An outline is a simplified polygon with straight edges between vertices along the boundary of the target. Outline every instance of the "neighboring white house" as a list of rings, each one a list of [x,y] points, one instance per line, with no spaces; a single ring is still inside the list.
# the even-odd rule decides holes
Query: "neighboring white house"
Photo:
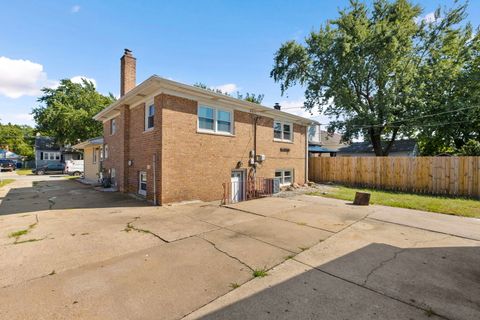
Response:
[[[309,154],[310,157],[321,156],[327,157],[331,156],[335,156],[339,149],[349,145],[346,143],[342,142],[342,135],[337,133],[330,133],[325,130],[321,130],[320,125],[317,125],[308,127],[308,132]]]

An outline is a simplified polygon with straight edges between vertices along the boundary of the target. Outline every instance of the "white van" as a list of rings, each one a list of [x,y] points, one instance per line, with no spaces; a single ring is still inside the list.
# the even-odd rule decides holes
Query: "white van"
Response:
[[[65,173],[71,175],[78,176],[83,175],[84,171],[84,160],[67,160],[65,164]]]

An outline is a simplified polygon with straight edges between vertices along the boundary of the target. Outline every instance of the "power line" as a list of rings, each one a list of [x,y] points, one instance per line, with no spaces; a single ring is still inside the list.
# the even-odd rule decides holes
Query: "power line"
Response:
[[[478,108],[480,108],[480,106],[470,106],[472,107],[467,107],[441,112],[426,115],[422,115],[417,117],[413,117],[407,118],[401,120],[397,120],[383,124],[379,124],[357,125],[351,125],[354,127],[358,128],[362,128],[377,127],[381,126],[398,127],[402,127],[400,126],[390,126],[390,124],[401,122],[414,120],[423,118],[432,117],[438,115],[457,112],[460,111]],[[292,107],[290,108],[286,108],[284,109],[304,108],[302,107]],[[320,125],[328,125],[331,123],[320,123]],[[469,123],[472,121],[466,121],[464,122],[459,122],[462,123]],[[427,125],[416,125],[417,127],[420,126],[429,126]],[[340,121],[340,123],[346,123],[346,121]]]

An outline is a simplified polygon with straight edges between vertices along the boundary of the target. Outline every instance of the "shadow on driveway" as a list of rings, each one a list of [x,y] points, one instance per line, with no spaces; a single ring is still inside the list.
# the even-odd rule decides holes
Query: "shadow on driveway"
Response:
[[[249,288],[248,284],[232,292],[218,305],[208,306],[215,311],[201,310],[202,320],[225,319],[390,319],[480,319],[480,247],[401,248],[381,243],[374,243],[327,263],[313,268],[292,259],[272,272],[272,274],[257,281],[255,289]],[[197,318],[197,314],[193,313],[188,319]]]

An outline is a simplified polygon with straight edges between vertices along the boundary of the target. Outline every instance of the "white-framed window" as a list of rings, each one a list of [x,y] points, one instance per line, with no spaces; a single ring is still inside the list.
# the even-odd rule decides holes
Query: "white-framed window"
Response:
[[[45,152],[41,153],[41,160],[60,160],[60,153],[58,152]]]
[[[141,195],[146,196],[147,192],[147,173],[143,171],[142,171],[140,172],[139,173],[139,186],[138,193]]]
[[[147,130],[153,128],[154,126],[155,107],[153,102],[152,102],[145,105],[145,130]]]
[[[97,148],[94,148],[93,150],[92,159],[92,163],[95,164],[97,163]]]
[[[104,156],[106,160],[108,157],[108,146],[106,143],[104,146]]]
[[[197,130],[200,132],[209,132],[223,134],[233,134],[233,112],[230,110],[221,109],[213,107],[203,105],[199,105],[198,110],[198,123]]]
[[[279,141],[285,141],[292,142],[293,140],[293,127],[292,123],[285,122],[281,121],[274,121],[274,125],[273,129],[274,133],[274,140]]]
[[[275,178],[278,179],[279,179],[280,183],[281,186],[290,185],[292,182],[293,184],[293,169],[279,169],[275,171]]]
[[[116,130],[116,119],[114,118],[115,119],[111,119],[110,122],[110,133],[111,135],[115,134]]]
[[[104,152],[103,147],[100,147],[99,149],[100,153],[99,151],[100,155],[100,160],[102,161],[104,158]]]

